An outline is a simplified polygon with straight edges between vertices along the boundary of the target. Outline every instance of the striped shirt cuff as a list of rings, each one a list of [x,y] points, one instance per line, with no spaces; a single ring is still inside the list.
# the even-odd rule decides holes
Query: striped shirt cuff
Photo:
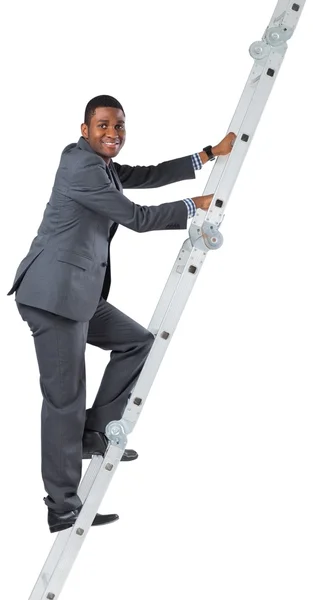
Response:
[[[194,202],[191,198],[187,198],[183,200],[187,208],[188,213],[187,218],[192,218],[196,213],[196,206]]]
[[[200,170],[202,167],[203,166],[202,163],[199,153],[196,153],[192,155],[191,154],[192,162],[194,170]]]

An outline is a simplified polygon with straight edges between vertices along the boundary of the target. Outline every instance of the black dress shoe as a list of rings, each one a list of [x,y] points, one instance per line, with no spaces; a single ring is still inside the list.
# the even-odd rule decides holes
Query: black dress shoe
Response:
[[[85,429],[83,439],[83,459],[90,459],[94,455],[104,455],[106,451],[108,443],[107,437],[101,432]],[[134,450],[126,449],[123,454],[121,461],[130,461],[134,460],[138,458],[138,453]]]
[[[65,512],[63,513],[59,513],[48,507],[48,523],[51,534],[52,533],[58,532],[68,528],[72,527],[76,520],[81,510],[81,507],[74,510]],[[92,523],[92,526],[95,526],[107,524],[114,522],[120,518],[117,514],[102,515],[97,513]]]

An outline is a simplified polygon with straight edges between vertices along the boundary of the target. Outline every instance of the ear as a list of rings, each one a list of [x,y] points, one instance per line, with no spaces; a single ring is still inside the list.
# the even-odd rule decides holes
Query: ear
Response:
[[[84,124],[81,124],[81,132],[82,136],[86,139],[88,139],[88,127],[86,123],[82,123]]]

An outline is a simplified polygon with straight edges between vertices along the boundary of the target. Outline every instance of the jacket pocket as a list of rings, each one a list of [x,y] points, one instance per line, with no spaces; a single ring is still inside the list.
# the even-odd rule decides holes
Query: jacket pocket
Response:
[[[93,263],[92,259],[83,256],[67,250],[58,250],[57,257],[58,262],[62,262],[76,266],[84,270],[90,270]]]

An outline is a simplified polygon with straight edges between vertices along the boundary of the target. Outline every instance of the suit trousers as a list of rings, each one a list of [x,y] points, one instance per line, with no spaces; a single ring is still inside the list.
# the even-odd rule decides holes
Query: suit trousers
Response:
[[[17,307],[23,320],[27,322],[33,335],[40,376],[40,385],[43,398],[41,417],[42,476],[48,497],[44,499],[47,506],[59,511],[71,510],[81,506],[81,501],[77,494],[82,470],[82,440],[84,428],[105,432],[106,425],[111,421],[120,419],[124,411],[129,395],[139,376],[154,341],[153,334],[103,299],[101,298],[95,314],[89,322],[79,322],[36,308],[17,303]],[[95,400],[91,408],[86,411],[85,343],[91,344],[105,350],[111,350],[110,360],[105,371]]]

